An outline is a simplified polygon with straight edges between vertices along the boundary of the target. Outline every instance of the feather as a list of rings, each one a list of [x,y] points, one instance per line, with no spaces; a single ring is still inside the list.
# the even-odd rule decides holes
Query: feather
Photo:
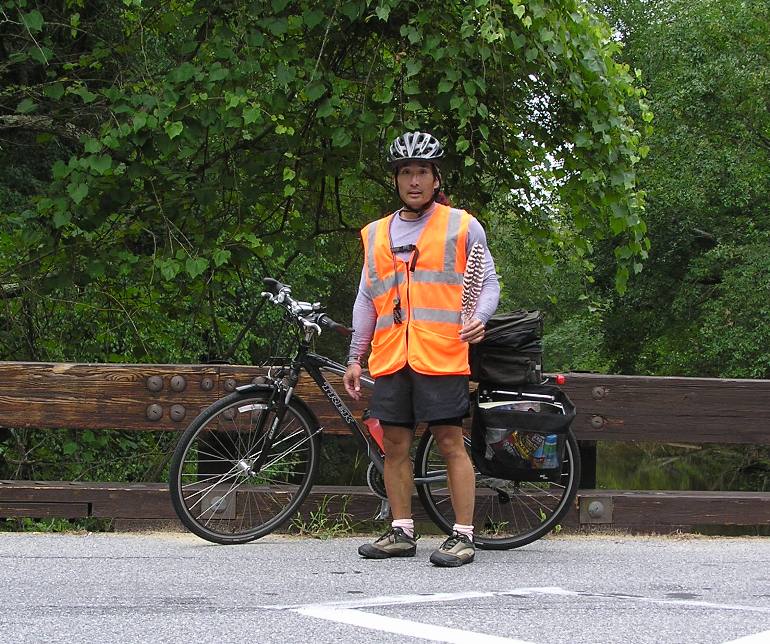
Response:
[[[472,319],[481,290],[485,271],[485,254],[484,247],[477,241],[472,247],[468,256],[463,281],[463,285],[461,305],[462,305],[461,312],[463,324],[467,324]]]

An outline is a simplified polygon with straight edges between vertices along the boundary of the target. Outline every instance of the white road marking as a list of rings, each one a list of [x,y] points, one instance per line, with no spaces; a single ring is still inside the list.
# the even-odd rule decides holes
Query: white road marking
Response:
[[[420,594],[377,596],[352,600],[333,601],[316,604],[272,605],[262,607],[276,610],[292,610],[312,606],[323,606],[345,608],[360,608],[406,604],[412,604],[454,601],[477,598],[484,598],[509,595],[519,595],[524,596],[538,594],[577,595],[577,593],[556,587],[540,587],[534,588],[524,587],[505,591],[472,591],[457,593],[440,593]]]
[[[512,639],[491,635],[389,617],[354,609],[333,607],[322,605],[315,605],[302,608],[293,609],[293,612],[312,617],[378,631],[391,633],[438,642],[444,642],[456,644],[533,644],[524,640]]]
[[[770,607],[765,607],[729,604],[722,604],[711,602],[693,600],[666,598],[654,598],[629,595],[579,592],[574,594],[581,596],[588,597],[612,599],[617,599],[647,603],[675,605],[717,609],[718,610],[741,611],[749,612],[770,613]]]
[[[770,608],[764,607],[730,604],[724,604],[695,600],[668,598],[655,598],[632,595],[587,592],[583,591],[573,591],[557,587],[523,587],[502,591],[473,591],[458,593],[443,593],[379,596],[354,600],[345,600],[314,604],[274,605],[261,607],[276,610],[292,610],[313,606],[320,606],[357,609],[361,608],[396,605],[457,601],[469,599],[509,596],[553,595],[579,597],[588,597],[615,600],[622,600],[648,603],[678,605],[725,610],[770,613]]]
[[[770,643],[770,631],[766,631],[764,632],[758,633],[727,642],[723,644],[766,644]]]
[[[684,606],[732,611],[770,613],[770,607],[765,607],[718,603],[694,600],[669,598],[656,598],[631,595],[574,591],[556,587],[523,587],[502,591],[474,591],[455,593],[437,593],[382,596],[320,603],[285,605],[265,605],[260,608],[291,611],[307,616],[369,629],[411,636],[433,641],[461,644],[532,644],[525,641],[389,617],[366,611],[361,609],[393,606],[445,602],[508,596],[524,597],[538,595],[593,598],[677,606]],[[770,644],[770,630],[728,642],[724,644]]]

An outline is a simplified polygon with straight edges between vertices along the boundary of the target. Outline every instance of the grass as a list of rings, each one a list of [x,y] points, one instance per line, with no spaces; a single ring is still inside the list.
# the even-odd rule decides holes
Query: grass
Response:
[[[310,511],[306,520],[299,512],[291,521],[289,531],[300,536],[311,537],[321,539],[327,539],[344,536],[349,536],[359,531],[362,522],[353,520],[353,515],[346,510],[351,499],[350,495],[340,495],[339,509],[332,511],[329,504],[338,497],[335,495],[324,495],[315,509]]]
[[[103,518],[67,519],[59,518],[48,518],[38,519],[26,517],[11,517],[0,520],[0,532],[29,532],[62,533],[107,532],[113,531],[112,520]]]

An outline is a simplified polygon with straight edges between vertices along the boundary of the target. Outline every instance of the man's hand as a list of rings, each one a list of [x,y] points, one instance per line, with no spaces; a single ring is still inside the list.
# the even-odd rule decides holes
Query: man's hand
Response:
[[[485,332],[484,324],[479,320],[474,318],[464,325],[460,331],[460,339],[465,342],[472,344],[478,343],[483,339]]]
[[[353,363],[347,367],[347,369],[343,377],[343,383],[347,392],[353,399],[357,401],[361,399],[360,387],[360,378],[362,370],[360,364]]]

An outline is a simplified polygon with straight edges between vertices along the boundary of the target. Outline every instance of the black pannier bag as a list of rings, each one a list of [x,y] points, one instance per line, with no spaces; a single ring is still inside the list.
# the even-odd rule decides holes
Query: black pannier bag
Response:
[[[568,429],[575,416],[575,407],[563,391],[556,387],[544,385],[528,385],[516,388],[493,388],[480,385],[474,398],[472,416],[471,453],[474,464],[481,474],[497,478],[518,481],[558,481],[561,474]]]
[[[539,310],[521,310],[495,315],[487,322],[484,339],[479,343],[470,345],[469,360],[471,371],[471,380],[507,386],[513,386],[530,383],[536,384],[542,381],[542,352],[543,318]]]

